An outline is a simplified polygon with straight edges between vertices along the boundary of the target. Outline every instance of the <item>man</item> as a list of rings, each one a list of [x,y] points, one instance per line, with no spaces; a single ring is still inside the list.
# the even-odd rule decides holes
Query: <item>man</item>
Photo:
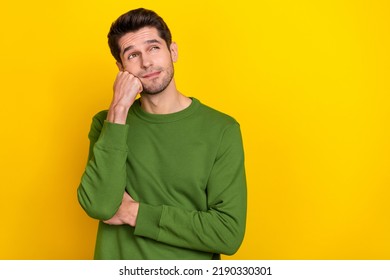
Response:
[[[109,110],[98,113],[93,119],[89,135],[90,143],[89,159],[78,190],[79,202],[88,215],[100,221],[96,240],[95,259],[219,259],[221,254],[234,254],[238,249],[244,236],[246,216],[246,186],[243,149],[239,125],[234,119],[204,105],[195,98],[189,98],[180,93],[175,86],[173,63],[177,60],[178,50],[164,21],[155,12],[141,8],[128,12],[117,19],[112,25],[108,35],[109,46],[119,69],[114,85],[114,94]],[[138,92],[141,97],[136,99]]]

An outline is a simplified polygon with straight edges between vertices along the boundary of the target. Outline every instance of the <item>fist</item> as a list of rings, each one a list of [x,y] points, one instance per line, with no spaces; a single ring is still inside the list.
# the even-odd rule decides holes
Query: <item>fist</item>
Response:
[[[114,93],[113,102],[112,102],[114,106],[118,106],[118,105],[126,107],[130,107],[134,101],[138,93],[142,92],[143,89],[142,84],[138,78],[126,71],[122,71],[117,74],[116,79],[114,83]]]
[[[118,73],[118,74],[114,83],[114,88],[113,86],[114,93],[113,97],[108,114],[107,120],[111,122],[121,124],[125,124],[128,111],[134,102],[136,97],[138,93],[142,92],[143,89],[141,81],[137,77],[126,71],[122,71]]]

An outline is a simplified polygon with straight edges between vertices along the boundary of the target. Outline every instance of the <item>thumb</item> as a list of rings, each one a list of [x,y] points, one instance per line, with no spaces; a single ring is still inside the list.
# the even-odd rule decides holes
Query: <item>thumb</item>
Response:
[[[129,194],[125,191],[123,196],[123,200],[127,200],[132,202],[136,202],[135,201],[130,195],[131,194]]]

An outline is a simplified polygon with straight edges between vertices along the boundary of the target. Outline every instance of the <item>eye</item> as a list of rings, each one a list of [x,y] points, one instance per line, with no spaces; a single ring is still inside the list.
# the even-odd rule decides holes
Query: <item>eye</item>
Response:
[[[158,46],[152,46],[150,49],[150,51],[154,51],[160,49],[160,47]]]
[[[130,60],[135,58],[139,55],[136,53],[132,53],[128,55],[128,60]]]

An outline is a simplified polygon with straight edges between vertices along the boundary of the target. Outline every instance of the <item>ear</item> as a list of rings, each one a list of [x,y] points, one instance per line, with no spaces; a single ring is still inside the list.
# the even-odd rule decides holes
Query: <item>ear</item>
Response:
[[[171,57],[173,62],[177,62],[178,58],[178,48],[176,43],[174,42],[172,42],[170,46]]]
[[[116,60],[116,64],[119,70],[120,71],[124,71],[124,69],[122,63],[121,63],[117,61]]]

